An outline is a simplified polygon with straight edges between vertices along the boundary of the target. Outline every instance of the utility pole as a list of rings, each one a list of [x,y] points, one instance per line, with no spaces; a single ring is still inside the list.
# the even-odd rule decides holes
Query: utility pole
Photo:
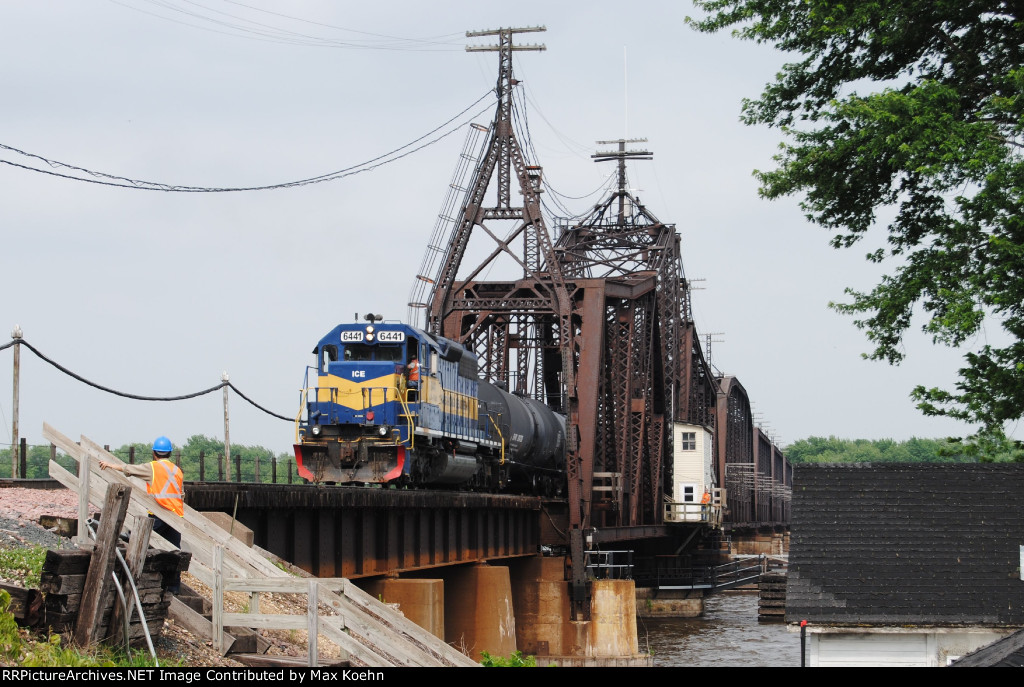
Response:
[[[224,452],[226,476],[228,482],[231,482],[231,462],[229,424],[229,407],[228,403],[229,391],[229,375],[225,370],[222,374],[223,388],[224,429]]]
[[[20,342],[23,337],[23,332],[19,325],[15,325],[11,335],[14,340],[13,363],[13,401],[12,424],[12,447],[11,451],[12,469],[12,478],[18,478],[19,420],[19,396],[20,374]]]
[[[597,152],[590,157],[598,162],[617,160],[618,165],[617,172],[618,198],[618,225],[625,226],[625,217],[627,197],[629,196],[626,177],[626,159],[647,160],[653,160],[653,154],[649,151],[626,151],[626,143],[644,143],[648,140],[644,138],[636,139],[623,139],[603,141],[597,141],[597,145],[605,145],[618,144],[618,151]]]

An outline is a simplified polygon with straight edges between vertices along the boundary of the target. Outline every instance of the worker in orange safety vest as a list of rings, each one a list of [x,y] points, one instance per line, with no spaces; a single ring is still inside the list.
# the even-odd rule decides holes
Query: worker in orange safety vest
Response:
[[[105,461],[99,461],[100,470],[115,469],[127,476],[141,477],[146,483],[147,493],[151,494],[159,505],[179,517],[184,517],[183,473],[180,468],[170,460],[172,445],[168,437],[162,436],[153,441],[153,462],[137,465],[126,463],[119,465]],[[153,531],[160,535],[173,545],[180,548],[181,535],[178,529],[150,513],[155,520]],[[167,588],[173,593],[177,593],[180,585],[180,572]]]

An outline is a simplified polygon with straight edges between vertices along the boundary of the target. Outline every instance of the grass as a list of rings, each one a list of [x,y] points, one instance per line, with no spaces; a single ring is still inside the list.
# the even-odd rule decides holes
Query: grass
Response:
[[[34,638],[29,631],[19,627],[9,610],[10,596],[6,591],[0,590],[0,662],[4,665],[16,665],[22,667],[151,667],[157,665],[147,652],[137,651],[126,654],[123,650],[102,646],[86,651],[64,646],[61,635],[53,634],[40,641]]]
[[[66,645],[60,634],[52,634],[38,639],[29,631],[18,626],[13,615],[9,610],[11,596],[5,591],[0,589],[0,663],[28,667],[151,667],[156,665],[152,657],[145,651],[133,651],[127,654],[122,647],[115,648],[99,645],[84,652]],[[0,550],[0,578],[13,581],[27,588],[35,588],[39,586],[41,571],[47,550],[45,546]]]
[[[0,578],[14,581],[27,588],[35,588],[39,587],[41,570],[47,551],[46,547],[38,546],[34,547],[0,550]]]

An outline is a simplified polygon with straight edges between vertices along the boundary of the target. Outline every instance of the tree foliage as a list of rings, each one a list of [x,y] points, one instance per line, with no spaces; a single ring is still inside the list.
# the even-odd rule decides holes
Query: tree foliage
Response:
[[[757,98],[743,101],[742,121],[780,128],[786,136],[774,170],[756,173],[766,198],[800,195],[808,218],[831,232],[833,247],[851,247],[879,223],[887,223],[887,247],[868,252],[868,261],[890,264],[889,273],[869,292],[846,289],[850,301],[832,305],[837,311],[853,315],[874,348],[866,357],[896,364],[903,360],[902,338],[916,316],[923,316],[923,330],[938,344],[965,349],[964,363],[954,390],[918,387],[912,393],[925,415],[945,415],[982,426],[982,435],[999,442],[1005,423],[1024,417],[1024,138],[1024,3],[994,0],[932,0],[839,2],[832,0],[694,0],[707,15],[687,23],[705,33],[730,28],[741,38],[771,44],[795,56]],[[1006,344],[985,341],[985,323],[996,323],[1005,333]]]
[[[287,482],[290,463],[293,480],[299,481],[293,456],[287,453],[274,454],[270,449],[259,446],[231,444],[231,481],[256,482],[270,482],[273,474],[273,463],[277,463],[277,482]],[[187,480],[200,480],[200,459],[202,455],[204,467],[203,476],[206,481],[216,481],[222,478],[224,447],[222,440],[202,435],[191,435],[182,446],[175,443],[172,457],[181,467]],[[26,478],[44,478],[48,476],[48,465],[51,455],[49,446],[35,445],[28,447],[26,458]],[[111,449],[112,453],[127,463],[132,457],[137,464],[152,461],[152,443],[135,442]],[[75,461],[59,452],[56,461],[67,469],[75,469]],[[0,449],[0,466],[10,466],[10,449]],[[240,481],[236,472],[237,467],[242,472]]]
[[[959,441],[947,440],[912,438],[900,443],[891,439],[874,440],[858,439],[842,439],[832,436],[828,438],[813,436],[795,442],[786,448],[785,455],[789,463],[834,463],[845,462],[868,463],[922,463],[945,462],[975,462],[979,457]],[[988,458],[994,460],[1008,457],[996,455]]]

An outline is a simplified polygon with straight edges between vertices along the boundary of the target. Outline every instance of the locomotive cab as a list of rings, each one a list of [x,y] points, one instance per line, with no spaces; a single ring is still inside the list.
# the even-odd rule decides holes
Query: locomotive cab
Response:
[[[405,463],[406,451],[413,443],[416,397],[411,391],[408,376],[409,361],[420,358],[422,341],[411,327],[395,324],[339,325],[320,341],[314,351],[317,366],[307,368],[302,411],[297,421],[295,452],[301,477],[312,482],[384,482],[398,479],[408,472]]]

